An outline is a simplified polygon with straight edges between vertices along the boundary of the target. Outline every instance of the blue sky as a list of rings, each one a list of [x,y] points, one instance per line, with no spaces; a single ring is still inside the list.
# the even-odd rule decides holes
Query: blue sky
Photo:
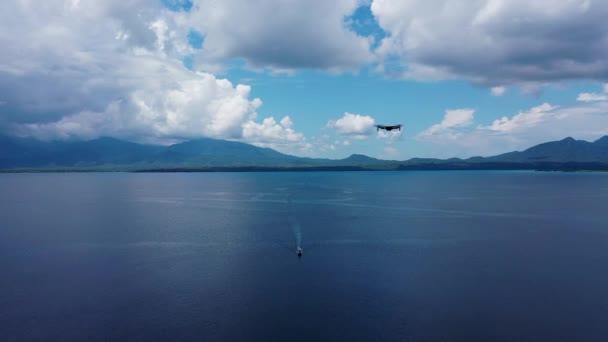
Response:
[[[201,137],[237,140],[298,155],[339,158],[355,153],[390,159],[417,157],[465,157],[501,153],[568,136],[592,141],[608,133],[608,54],[607,3],[583,0],[558,3],[549,0],[519,1],[490,0],[467,3],[455,0],[293,1],[264,0],[256,2],[225,0],[103,2],[50,0],[45,6],[9,1],[0,5],[1,44],[6,48],[0,54],[0,127],[3,133],[45,139],[92,139],[104,135],[135,141],[164,144]],[[406,128],[399,134],[377,133],[373,124],[399,124]],[[31,18],[16,23],[16,17]]]

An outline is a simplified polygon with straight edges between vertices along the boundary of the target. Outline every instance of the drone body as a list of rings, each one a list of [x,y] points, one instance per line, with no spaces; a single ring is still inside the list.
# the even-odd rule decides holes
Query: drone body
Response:
[[[375,125],[375,126],[377,129],[378,132],[381,128],[382,129],[386,131],[391,131],[395,129],[401,131],[402,124],[398,124],[396,125]]]

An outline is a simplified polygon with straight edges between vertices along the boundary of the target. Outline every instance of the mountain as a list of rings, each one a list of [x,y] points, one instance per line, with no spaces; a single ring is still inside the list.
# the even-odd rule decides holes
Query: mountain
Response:
[[[25,138],[1,137],[0,142],[0,168],[37,168],[60,167],[79,167],[83,168],[104,165],[128,165],[140,163],[144,163],[161,150],[162,146],[145,145],[104,137],[88,141],[56,141],[46,142]]]
[[[383,165],[391,162],[389,161],[374,158],[359,154],[352,154],[352,155],[344,159],[332,161],[336,165],[360,166]]]
[[[603,137],[595,141],[594,144],[597,146],[601,146],[608,147],[608,134],[607,136],[603,136]]]
[[[415,158],[405,161],[388,161],[357,154],[339,160],[303,158],[281,153],[269,148],[263,148],[240,142],[203,138],[166,146],[140,144],[104,137],[88,141],[42,141],[26,138],[0,136],[0,169],[5,170],[32,169],[49,170],[142,170],[159,171],[185,170],[189,171],[217,169],[240,170],[296,169],[323,170],[363,170],[367,169],[378,170],[394,169],[407,170],[501,169],[547,169],[566,170],[589,169],[608,170],[608,135],[592,142],[568,138],[558,141],[543,143],[522,151],[511,152],[490,157],[473,157],[465,160],[456,158],[447,159]]]
[[[155,162],[158,164],[181,165],[212,166],[249,166],[253,165],[264,166],[268,166],[272,165],[276,166],[295,163],[295,164],[302,163],[301,158],[281,153],[269,148],[263,148],[239,142],[204,138],[189,141],[169,146],[156,156]]]
[[[486,158],[487,161],[508,162],[608,162],[608,136],[605,136],[593,142],[589,142],[581,140],[576,140],[570,137],[564,139],[559,141],[549,142],[534,146],[522,152],[512,152]]]

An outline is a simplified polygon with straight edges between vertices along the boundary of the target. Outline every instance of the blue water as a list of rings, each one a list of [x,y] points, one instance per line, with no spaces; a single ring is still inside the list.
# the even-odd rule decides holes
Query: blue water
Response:
[[[396,340],[400,341],[608,341],[608,174],[586,173],[490,172],[409,172],[295,173],[228,173],[144,174],[114,173],[58,174],[0,174],[0,341],[32,340],[85,341],[150,340],[236,341]],[[305,250],[302,259],[295,255],[297,244]]]

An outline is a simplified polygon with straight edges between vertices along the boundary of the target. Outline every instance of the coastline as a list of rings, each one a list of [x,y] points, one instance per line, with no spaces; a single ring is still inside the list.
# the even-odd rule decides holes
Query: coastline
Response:
[[[74,173],[107,172],[152,173],[191,172],[345,172],[376,171],[494,171],[534,171],[557,172],[608,172],[608,164],[602,163],[575,163],[571,162],[561,163],[546,162],[542,163],[504,163],[496,162],[494,163],[428,163],[420,164],[376,165],[371,166],[363,165],[321,166],[165,166],[153,167],[119,166],[81,167],[45,168],[28,168],[0,169],[0,173]]]

